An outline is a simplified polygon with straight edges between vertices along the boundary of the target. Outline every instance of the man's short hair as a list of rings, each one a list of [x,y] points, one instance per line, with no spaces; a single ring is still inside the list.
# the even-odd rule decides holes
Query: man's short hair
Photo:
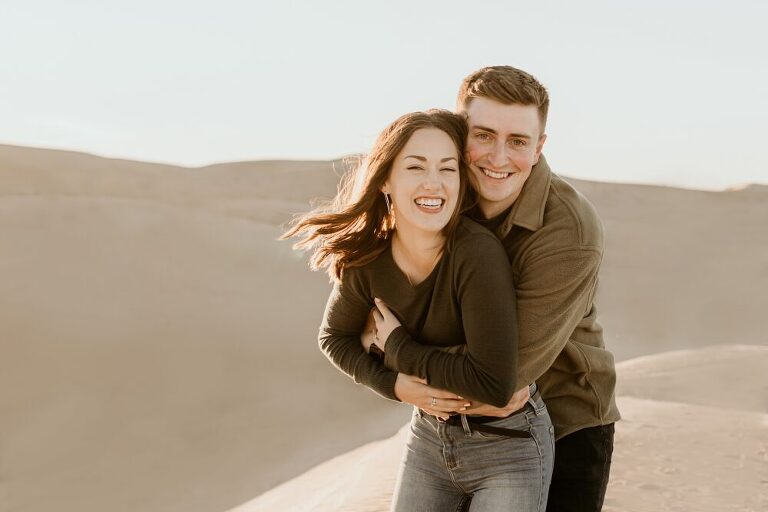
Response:
[[[457,111],[461,112],[466,110],[473,98],[484,97],[505,104],[534,105],[537,109],[541,125],[541,133],[544,133],[546,124],[549,104],[548,92],[544,86],[531,75],[519,69],[509,66],[489,66],[474,72],[464,79],[459,90],[457,98]]]

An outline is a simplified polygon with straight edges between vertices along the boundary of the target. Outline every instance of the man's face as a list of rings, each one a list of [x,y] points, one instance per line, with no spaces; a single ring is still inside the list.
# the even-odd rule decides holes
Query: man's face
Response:
[[[469,128],[467,151],[471,169],[476,179],[480,198],[479,205],[487,219],[502,212],[516,200],[531,172],[532,166],[538,162],[546,136],[540,132],[540,123],[536,106],[530,105],[505,105],[489,98],[472,98],[467,110]]]

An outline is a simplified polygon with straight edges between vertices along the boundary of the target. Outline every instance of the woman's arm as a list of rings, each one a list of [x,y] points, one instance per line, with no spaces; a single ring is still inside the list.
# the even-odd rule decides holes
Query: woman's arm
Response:
[[[321,349],[334,365],[357,382],[365,385],[382,396],[414,405],[436,416],[447,417],[450,413],[461,412],[470,405],[468,401],[448,391],[434,389],[430,387],[421,379],[387,369],[382,363],[368,354],[361,343],[361,331],[370,313],[371,306],[367,298],[370,294],[355,270],[345,272],[345,278],[334,287],[327,303],[323,320],[319,335],[319,344]]]
[[[360,336],[372,305],[366,297],[362,282],[354,268],[344,272],[342,280],[336,283],[328,299],[318,338],[320,349],[337,368],[349,376],[356,382],[364,385],[388,399],[397,400],[395,393],[395,383],[398,373],[387,368],[364,350],[360,342]]]
[[[517,333],[515,297],[510,266],[505,252],[499,241],[490,233],[477,233],[454,247],[456,301],[460,306],[467,349],[465,353],[448,353],[436,347],[423,345],[414,340],[384,305],[378,308],[382,315],[377,323],[380,339],[384,339],[385,364],[390,368],[426,379],[431,386],[457,393],[462,396],[500,407],[506,406],[516,389]]]

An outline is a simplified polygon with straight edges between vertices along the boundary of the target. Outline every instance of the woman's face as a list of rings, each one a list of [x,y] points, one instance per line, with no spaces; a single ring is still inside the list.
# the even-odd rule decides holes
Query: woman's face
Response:
[[[460,189],[459,157],[457,149],[452,140],[445,132],[436,128],[425,128],[415,131],[400,153],[394,159],[390,175],[382,190],[390,195],[396,219],[396,228],[400,230],[413,229],[433,234],[440,232],[448,223],[457,206]]]

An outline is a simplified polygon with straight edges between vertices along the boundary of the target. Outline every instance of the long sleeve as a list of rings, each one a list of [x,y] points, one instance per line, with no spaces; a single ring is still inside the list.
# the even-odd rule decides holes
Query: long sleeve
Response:
[[[382,396],[392,400],[397,400],[394,389],[397,372],[388,369],[380,362],[376,360],[365,351],[360,342],[360,334],[363,330],[366,319],[372,307],[372,302],[362,291],[362,284],[353,268],[345,272],[341,282],[335,285],[328,300],[318,338],[320,349],[337,368],[352,378],[356,383],[363,384]]]
[[[519,380],[524,383],[534,382],[550,368],[567,343],[581,321],[589,321],[602,253],[598,247],[565,249],[546,255],[524,265],[516,283],[520,350]]]
[[[455,299],[460,309],[467,349],[464,353],[452,353],[419,343],[402,327],[395,329],[386,341],[385,364],[403,373],[426,378],[430,385],[456,393],[462,396],[498,406],[505,406],[516,388],[517,352],[517,329],[515,311],[515,294],[508,259],[499,241],[489,232],[482,232],[464,240],[453,248]]]

